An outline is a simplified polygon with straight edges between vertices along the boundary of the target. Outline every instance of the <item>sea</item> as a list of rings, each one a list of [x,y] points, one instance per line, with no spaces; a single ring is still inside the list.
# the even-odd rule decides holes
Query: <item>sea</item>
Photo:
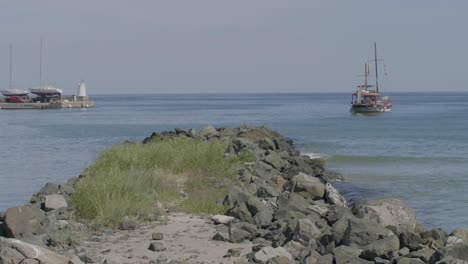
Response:
[[[327,168],[344,174],[345,181],[336,183],[337,188],[351,201],[394,197],[403,199],[415,212],[418,220],[429,228],[438,227],[450,231],[456,228],[468,228],[468,93],[392,93],[388,94],[394,103],[392,112],[373,115],[357,115],[349,112],[351,97],[350,93],[212,94],[118,95],[91,95],[96,107],[91,109],[29,110],[0,110],[0,211],[23,204],[47,182],[64,183],[69,177],[77,175],[94,161],[101,151],[124,140],[140,141],[154,131],[195,128],[211,125],[222,127],[235,127],[243,124],[256,126],[265,125],[294,140],[297,147],[302,153],[327,159]]]

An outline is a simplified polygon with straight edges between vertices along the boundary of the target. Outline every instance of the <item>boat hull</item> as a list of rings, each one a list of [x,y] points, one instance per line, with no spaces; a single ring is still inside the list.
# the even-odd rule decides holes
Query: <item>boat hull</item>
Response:
[[[377,105],[365,105],[353,104],[350,110],[353,113],[377,113],[390,112],[391,110],[391,106]]]

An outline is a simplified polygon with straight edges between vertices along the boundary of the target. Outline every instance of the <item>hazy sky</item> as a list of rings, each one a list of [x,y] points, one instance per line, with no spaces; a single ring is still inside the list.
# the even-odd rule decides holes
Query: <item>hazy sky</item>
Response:
[[[39,84],[39,44],[41,35],[45,39],[44,60],[44,77],[49,83],[63,88],[67,94],[74,93],[79,79],[85,79],[90,94],[117,93],[279,92],[350,92],[360,83],[365,61],[371,59],[373,54],[373,41],[377,42],[380,56],[385,62],[388,77],[383,82],[383,91],[468,91],[468,1],[464,0],[394,0],[390,1],[368,0],[229,0],[169,0],[165,1],[149,0],[82,0],[78,1],[48,0],[0,0],[0,86],[5,89],[9,83],[9,44],[14,43],[14,82],[17,87],[28,88]]]

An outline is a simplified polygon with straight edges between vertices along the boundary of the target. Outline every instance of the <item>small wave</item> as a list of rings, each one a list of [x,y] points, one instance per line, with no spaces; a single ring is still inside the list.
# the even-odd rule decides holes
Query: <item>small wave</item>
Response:
[[[404,156],[389,156],[377,155],[373,156],[369,155],[334,155],[328,157],[327,160],[331,162],[344,163],[354,163],[377,162],[394,162],[405,163],[403,162],[412,163],[430,163],[434,162],[457,163],[464,163],[468,161],[467,159],[458,157],[426,157]]]
[[[324,154],[314,153],[310,152],[308,153],[300,153],[303,155],[309,156],[311,159],[326,158],[328,157]]]

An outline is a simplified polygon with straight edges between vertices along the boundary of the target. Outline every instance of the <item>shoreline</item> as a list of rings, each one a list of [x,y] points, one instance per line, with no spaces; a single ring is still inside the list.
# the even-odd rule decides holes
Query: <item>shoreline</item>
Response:
[[[424,263],[435,263],[451,257],[464,259],[465,255],[450,251],[454,248],[468,248],[467,237],[461,237],[465,232],[448,234],[439,229],[427,230],[416,222],[414,213],[400,201],[395,199],[385,199],[354,204],[349,206],[345,200],[329,182],[341,176],[327,170],[323,159],[317,158],[312,159],[305,154],[301,155],[295,148],[292,141],[265,127],[256,128],[243,126],[238,128],[222,128],[206,127],[198,132],[179,130],[155,133],[143,140],[143,145],[156,139],[165,141],[180,137],[195,138],[205,141],[219,140],[227,142],[229,146],[225,153],[225,157],[235,157],[245,150],[251,151],[256,155],[253,164],[241,164],[237,173],[238,181],[230,190],[223,203],[228,210],[227,214],[237,219],[231,223],[216,225],[217,234],[212,239],[237,243],[247,240],[255,244],[254,251],[244,256],[247,261],[262,263],[287,258],[291,263],[323,261],[319,263],[368,263],[386,263],[418,260]],[[73,178],[64,185],[48,184],[32,197],[31,204],[21,208],[35,208],[29,217],[48,219],[48,224],[55,227],[36,226],[30,237],[21,237],[28,242],[53,249],[55,247],[40,242],[43,238],[59,231],[72,222],[67,215],[68,210],[67,199],[74,192],[73,187],[80,178]],[[8,221],[11,210],[2,216],[9,237],[14,237],[21,233],[12,232],[11,226],[15,221]],[[76,248],[65,248],[72,251],[58,252],[78,254]],[[346,262],[340,262],[345,255]],[[379,236],[368,235],[375,233]]]

